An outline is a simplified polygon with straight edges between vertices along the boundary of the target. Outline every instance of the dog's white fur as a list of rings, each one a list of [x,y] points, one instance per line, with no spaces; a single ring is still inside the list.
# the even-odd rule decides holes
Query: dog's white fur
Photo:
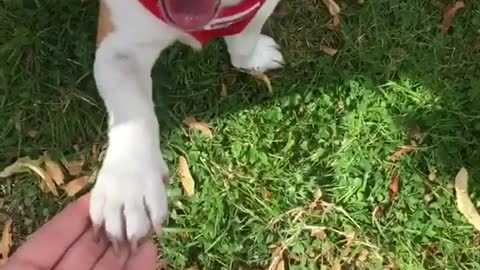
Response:
[[[178,40],[194,48],[200,48],[200,44],[190,36],[162,22],[151,14],[136,0],[103,0],[110,12],[114,30],[102,40],[96,53],[94,68],[94,74],[99,91],[104,101],[109,114],[109,147],[95,186],[91,196],[90,215],[95,226],[104,225],[107,234],[114,239],[122,239],[137,240],[147,235],[152,226],[159,230],[168,213],[166,187],[162,179],[168,177],[169,173],[160,151],[159,128],[152,100],[152,90],[151,69],[160,52]],[[260,33],[262,26],[273,11],[279,0],[267,0],[252,21],[242,33],[225,38],[232,65],[238,68],[262,71],[279,68],[283,65],[283,58],[275,41],[271,38]],[[244,0],[222,0],[222,6],[236,5]]]

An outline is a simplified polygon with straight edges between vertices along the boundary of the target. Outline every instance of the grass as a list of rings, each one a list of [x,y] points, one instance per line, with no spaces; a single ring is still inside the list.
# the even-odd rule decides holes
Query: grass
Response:
[[[270,97],[261,83],[242,74],[224,99],[219,94],[222,65],[228,61],[223,43],[214,41],[200,54],[178,45],[165,52],[155,68],[155,101],[162,128],[163,150],[171,168],[176,168],[179,154],[187,156],[197,185],[196,194],[190,198],[183,197],[178,179],[173,176],[170,187],[171,215],[164,237],[158,242],[173,270],[197,266],[201,269],[266,269],[271,260],[272,246],[286,243],[289,269],[332,269],[337,262],[344,269],[480,269],[480,236],[457,211],[451,181],[461,166],[466,166],[471,174],[470,186],[473,202],[479,203],[480,125],[480,35],[480,5],[472,0],[456,19],[451,34],[446,35],[440,32],[441,13],[433,0],[367,0],[362,6],[354,1],[342,1],[342,29],[336,33],[322,27],[330,17],[318,1],[291,0],[287,2],[289,16],[270,20],[265,30],[279,41],[288,62],[286,68],[272,76],[274,94]],[[37,156],[48,150],[58,159],[90,154],[91,145],[106,143],[106,115],[96,91],[91,71],[95,41],[96,1],[19,0],[0,2],[0,168],[22,156]],[[0,182],[0,216],[13,216],[16,245],[71,200],[53,197],[40,192],[36,176],[26,174]],[[180,122],[187,116],[194,116],[209,122],[216,133],[213,141],[195,133],[190,136]],[[398,147],[409,144],[412,133],[421,133],[424,138],[418,151],[394,163],[388,160]],[[388,195],[390,178],[400,172],[401,188],[397,197],[390,202]],[[330,58],[320,51],[321,44],[339,48],[338,54]],[[312,228],[325,227],[325,235],[311,236]],[[428,176],[435,169],[436,177],[431,181]]]

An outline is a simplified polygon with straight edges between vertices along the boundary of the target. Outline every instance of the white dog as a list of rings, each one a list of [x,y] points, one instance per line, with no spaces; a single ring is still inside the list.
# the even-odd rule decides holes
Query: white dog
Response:
[[[160,149],[159,128],[152,99],[151,69],[160,53],[174,42],[179,41],[199,50],[206,42],[214,38],[223,37],[228,48],[232,65],[237,68],[260,71],[275,69],[282,67],[284,61],[277,44],[271,37],[261,34],[261,28],[278,4],[279,0],[102,0],[104,6],[108,11],[112,29],[99,42],[94,67],[94,74],[98,89],[104,101],[109,114],[109,147],[95,186],[92,191],[90,213],[96,231],[103,226],[106,232],[114,242],[127,239],[134,243],[146,236],[153,227],[158,231],[168,214],[166,184],[169,174]]]

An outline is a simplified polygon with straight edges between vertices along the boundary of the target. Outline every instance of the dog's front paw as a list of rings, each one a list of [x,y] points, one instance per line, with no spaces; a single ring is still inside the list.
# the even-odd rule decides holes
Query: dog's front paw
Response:
[[[261,72],[282,68],[284,64],[284,60],[283,56],[280,51],[279,45],[275,41],[274,39],[265,35],[261,35],[253,52],[250,56],[246,58],[232,55],[231,61],[233,66],[237,68]]]
[[[151,231],[152,227],[159,230],[168,213],[166,187],[165,181],[168,177],[168,170],[161,154],[158,150],[145,151],[133,150],[133,152],[125,151],[120,152],[109,149],[91,195],[90,214],[93,224],[97,229],[103,226],[110,240],[119,241],[127,239],[133,243],[146,236]]]

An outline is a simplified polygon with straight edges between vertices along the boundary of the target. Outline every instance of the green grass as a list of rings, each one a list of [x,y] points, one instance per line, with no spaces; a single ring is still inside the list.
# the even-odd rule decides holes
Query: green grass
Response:
[[[319,1],[291,0],[287,2],[290,15],[281,19],[272,19],[265,28],[282,46],[288,65],[272,76],[274,94],[270,97],[262,83],[241,75],[225,99],[219,96],[222,66],[228,59],[222,42],[211,43],[200,55],[183,46],[175,46],[164,53],[155,69],[155,98],[162,128],[163,151],[173,172],[180,154],[187,156],[197,185],[196,194],[190,198],[183,197],[178,179],[173,176],[170,188],[171,216],[164,236],[159,243],[173,269],[183,269],[196,265],[201,269],[267,269],[273,246],[284,243],[288,246],[289,269],[332,269],[330,260],[338,260],[345,269],[385,269],[390,263],[401,269],[480,269],[480,237],[456,209],[454,193],[449,184],[461,166],[466,166],[471,174],[470,187],[474,203],[480,202],[480,106],[480,4],[469,0],[466,9],[456,18],[451,35],[440,32],[441,13],[435,6],[436,0],[368,0],[362,6],[353,1],[342,1],[342,30],[334,32],[322,27],[330,18]],[[95,88],[91,71],[95,44],[96,1],[18,0],[0,2],[0,168],[22,156],[37,156],[48,150],[59,159],[88,154],[93,144],[106,142],[106,114]],[[0,214],[14,216],[15,240],[17,246],[30,233],[60,210],[69,199],[44,195],[38,188],[38,178],[27,174],[0,182]],[[412,126],[417,126],[424,138],[419,150],[396,163],[389,162],[389,157],[398,147],[409,143]],[[188,135],[181,122],[187,115],[209,121],[216,136],[210,141],[199,134]],[[391,177],[399,171],[402,188],[396,199],[389,202],[388,191]],[[326,226],[326,239],[318,239],[310,235],[311,227]],[[321,44],[340,49],[334,57],[325,56],[320,49]],[[343,234],[356,232],[356,239],[348,245]],[[312,202],[321,190],[323,200],[335,206]],[[438,170],[436,180],[428,180],[429,172]],[[370,255],[364,263],[357,257],[363,252]],[[372,213],[379,207],[385,211],[377,218]],[[32,138],[29,134],[32,130],[39,133]]]

